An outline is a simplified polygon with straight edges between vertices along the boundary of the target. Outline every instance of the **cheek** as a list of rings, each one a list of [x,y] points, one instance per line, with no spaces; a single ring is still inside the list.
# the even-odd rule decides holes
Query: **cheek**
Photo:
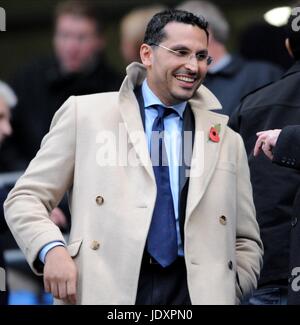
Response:
[[[153,66],[154,70],[153,70],[155,78],[157,81],[158,82],[165,84],[166,83],[168,79],[168,75],[164,69],[163,67],[158,66],[154,64]]]
[[[205,67],[201,67],[200,70],[200,74],[202,79],[204,79],[207,73],[208,69],[208,68],[206,65]]]
[[[88,44],[90,45],[81,46],[77,48],[77,51],[80,56],[80,57],[84,58],[88,58],[93,55],[96,51],[97,50],[95,46],[92,44]]]

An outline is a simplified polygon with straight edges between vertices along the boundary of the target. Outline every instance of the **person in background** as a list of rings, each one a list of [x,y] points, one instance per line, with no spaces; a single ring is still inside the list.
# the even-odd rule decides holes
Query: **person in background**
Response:
[[[17,104],[17,98],[15,94],[11,88],[7,84],[0,80],[0,146],[3,144],[4,140],[12,134],[12,128],[10,122],[11,112],[9,110]],[[5,233],[8,229],[7,225],[4,218],[3,205],[8,193],[9,189],[5,186],[0,186],[0,202],[1,206],[0,213],[0,268],[6,270],[4,261],[3,250],[1,244],[1,235]],[[8,302],[8,289],[6,285],[6,291],[0,291],[0,305],[6,305]]]
[[[297,220],[299,213],[299,193],[300,175],[298,171],[290,168],[280,168],[277,163],[292,167],[298,167],[296,154],[299,149],[295,129],[288,126],[300,122],[300,94],[299,90],[300,74],[300,31],[293,31],[293,22],[300,18],[295,10],[290,18],[286,28],[286,38],[285,42],[288,53],[294,60],[293,66],[277,81],[251,93],[243,99],[242,103],[230,119],[229,125],[243,137],[248,156],[255,204],[257,212],[257,216],[265,249],[263,268],[260,277],[258,288],[250,299],[248,303],[253,304],[273,304],[300,303],[299,294],[293,290],[292,283],[293,268],[299,265],[299,224],[297,227]],[[277,164],[273,164],[263,155],[257,156],[260,147],[269,157],[274,159]],[[282,127],[283,131],[275,147],[275,143]],[[270,129],[276,129],[275,131],[259,132]],[[260,135],[256,143],[256,134]]]
[[[121,47],[121,53],[125,63],[129,64],[133,62],[141,62],[140,55],[140,47],[143,42],[145,31],[148,23],[154,14],[163,10],[167,8],[162,5],[156,4],[158,5],[145,6],[136,8],[131,11],[123,17],[120,24]]]
[[[40,150],[7,198],[5,205],[5,216],[34,273],[44,276],[45,289],[53,294],[58,304],[130,304],[149,305],[236,304],[255,289],[261,266],[263,249],[256,220],[246,155],[241,137],[226,126],[229,117],[209,111],[213,108],[220,108],[220,104],[213,94],[202,84],[211,61],[208,52],[209,35],[205,19],[184,11],[169,10],[155,14],[148,24],[140,51],[142,63],[135,62],[127,67],[127,75],[119,92],[70,97],[54,116],[50,131],[44,139]],[[70,192],[70,206],[73,213],[68,245],[57,227],[49,219],[49,214],[66,191]]]
[[[8,138],[13,134],[13,131],[10,120],[11,120],[11,116],[17,104],[18,100],[16,95],[10,86],[6,83],[0,80],[0,148],[6,140]],[[3,250],[3,246],[1,242],[3,239],[10,240],[10,235],[8,231],[8,227],[5,221],[4,217],[3,204],[6,199],[9,192],[15,184],[8,183],[0,184],[0,203],[1,207],[0,214],[0,267],[6,271]],[[63,230],[66,225],[66,221],[65,216],[62,211],[58,208],[54,208],[50,215],[50,219],[58,226]],[[4,305],[8,303],[8,287],[6,283],[6,291],[0,291],[0,305]]]
[[[58,107],[71,95],[82,95],[92,93],[118,90],[121,83],[120,77],[106,62],[104,55],[106,44],[104,33],[104,28],[99,16],[98,11],[92,1],[69,0],[71,1],[59,2],[56,8],[54,18],[54,25],[53,46],[54,54],[50,57],[36,59],[26,67],[20,69],[12,80],[11,85],[18,97],[18,104],[14,111],[13,122],[14,133],[3,149],[0,161],[1,171],[21,170],[25,169],[30,161],[35,155],[39,149],[41,140],[48,131],[54,114]]]
[[[257,132],[258,137],[254,149],[254,156],[257,157],[261,151],[275,164],[294,169],[298,171],[300,170],[300,125],[290,125],[285,127],[282,129],[276,129]],[[293,207],[290,220],[291,224],[289,238],[289,243],[290,247],[289,252],[288,292],[287,301],[288,304],[296,305],[300,305],[300,260],[299,256],[300,238],[300,224],[299,220],[300,198],[300,189],[298,185],[295,194],[295,198],[293,202]],[[298,62],[298,80],[300,73],[300,67]]]
[[[197,0],[190,0],[182,3],[176,8],[189,11],[197,15],[202,15],[208,20],[211,37],[209,47],[209,52],[213,59],[212,63],[209,68],[206,79],[204,84],[213,92],[222,104],[222,113],[230,116],[234,110],[239,105],[241,98],[251,91],[261,86],[278,79],[282,73],[281,69],[274,65],[268,63],[256,61],[249,61],[238,55],[229,53],[226,44],[230,35],[230,26],[224,15],[217,6],[210,2]]]

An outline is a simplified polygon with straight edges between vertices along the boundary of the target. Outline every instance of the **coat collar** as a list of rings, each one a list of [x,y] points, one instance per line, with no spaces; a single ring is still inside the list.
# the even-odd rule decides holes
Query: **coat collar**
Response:
[[[122,101],[127,98],[128,92],[130,92],[133,96],[133,91],[137,86],[141,86],[143,82],[146,77],[146,68],[141,63],[134,62],[128,66],[126,70],[127,74],[126,78],[125,78],[120,90],[120,95],[119,99]],[[201,85],[195,94],[193,98],[189,100],[189,104],[197,103],[197,109],[211,110],[222,109],[222,107],[220,103],[210,90],[209,90],[205,86]]]

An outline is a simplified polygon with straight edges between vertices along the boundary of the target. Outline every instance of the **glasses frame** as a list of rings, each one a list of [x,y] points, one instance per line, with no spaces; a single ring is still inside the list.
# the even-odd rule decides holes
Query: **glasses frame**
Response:
[[[149,46],[156,46],[164,49],[177,56],[178,57],[182,56],[181,55],[179,51],[171,49],[165,46],[160,44],[153,43]],[[207,63],[207,65],[210,65],[212,63],[213,59],[211,56],[207,55],[206,59]],[[197,59],[196,55],[194,55],[196,58],[197,62],[203,62],[204,60],[202,61]],[[191,57],[191,56],[190,54],[189,61]]]

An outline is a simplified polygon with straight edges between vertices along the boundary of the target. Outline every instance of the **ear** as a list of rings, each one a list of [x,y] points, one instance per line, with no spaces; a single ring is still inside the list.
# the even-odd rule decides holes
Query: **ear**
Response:
[[[291,57],[294,58],[294,56],[291,48],[289,39],[287,38],[285,41],[285,45],[288,52]]]
[[[140,48],[140,55],[142,63],[147,67],[148,67],[152,66],[153,62],[153,49],[147,44],[143,43]]]

